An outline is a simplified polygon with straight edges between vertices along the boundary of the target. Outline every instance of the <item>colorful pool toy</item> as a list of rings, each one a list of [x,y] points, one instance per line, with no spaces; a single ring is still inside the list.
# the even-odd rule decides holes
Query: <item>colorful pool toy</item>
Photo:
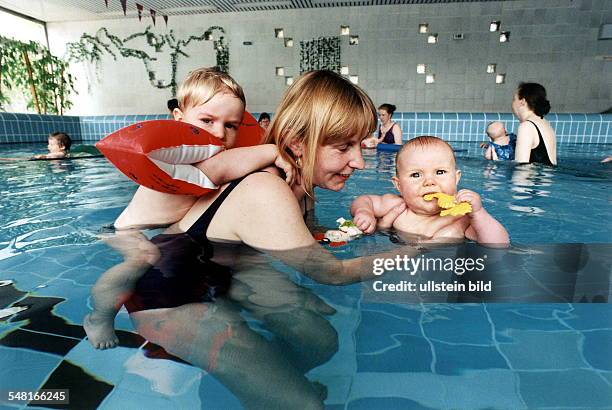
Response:
[[[154,120],[136,123],[118,130],[96,143],[96,147],[123,173],[135,182],[156,191],[175,194],[202,195],[216,188],[200,170],[190,164],[208,159],[225,148],[220,140],[204,130],[184,122],[169,120]],[[236,147],[251,146],[261,143],[263,130],[252,115],[245,111],[243,122],[239,127]]]
[[[436,198],[439,206],[442,210],[439,216],[460,216],[472,212],[472,208],[470,203],[466,202],[456,203],[454,196],[438,192],[424,195],[423,199],[426,201],[430,201]]]
[[[362,236],[363,232],[354,224],[352,220],[347,220],[343,218],[339,218],[335,221],[340,224],[337,230],[327,230],[324,234],[318,233],[314,235],[315,239],[330,246],[335,247],[346,245],[349,242]]]

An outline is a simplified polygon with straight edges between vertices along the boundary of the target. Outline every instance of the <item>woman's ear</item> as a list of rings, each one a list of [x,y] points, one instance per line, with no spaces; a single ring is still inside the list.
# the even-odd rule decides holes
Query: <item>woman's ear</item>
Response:
[[[179,108],[174,108],[172,112],[172,113],[174,120],[178,121],[182,121],[184,116],[182,112]]]
[[[288,145],[289,148],[292,152],[294,157],[297,158],[302,157],[303,153],[303,142],[299,141],[297,138],[293,138],[289,144]]]

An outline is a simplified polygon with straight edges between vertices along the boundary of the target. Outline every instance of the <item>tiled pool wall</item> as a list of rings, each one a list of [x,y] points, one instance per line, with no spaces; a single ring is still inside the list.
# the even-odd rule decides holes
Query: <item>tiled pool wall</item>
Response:
[[[128,125],[139,121],[169,118],[167,114],[145,115],[75,116],[57,116],[28,114],[0,113],[0,143],[45,142],[50,132],[59,131],[67,132],[75,141],[94,142],[114,131]],[[435,135],[448,141],[471,142],[484,141],[486,125],[493,121],[504,121],[509,132],[515,132],[519,124],[511,113],[424,113],[396,112],[392,118],[401,126],[404,140],[420,135]],[[612,119],[612,114],[552,114],[546,117],[556,131],[559,143],[612,143],[610,135]],[[259,113],[254,113],[256,118]]]

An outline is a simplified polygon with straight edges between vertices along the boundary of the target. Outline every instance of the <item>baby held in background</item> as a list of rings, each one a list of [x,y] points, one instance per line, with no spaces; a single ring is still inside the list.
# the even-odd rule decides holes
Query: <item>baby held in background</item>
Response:
[[[453,242],[462,241],[466,238],[491,247],[507,247],[509,243],[509,235],[503,226],[484,209],[480,196],[475,192],[465,189],[456,192],[462,172],[456,168],[455,155],[450,145],[437,137],[429,136],[422,136],[408,141],[396,155],[396,175],[391,180],[401,195],[390,194],[380,195],[363,195],[354,200],[351,206],[354,224],[366,233],[372,233],[377,229],[384,229],[392,227],[401,232],[415,235],[419,242]],[[438,201],[432,200],[436,196]]]
[[[489,160],[515,160],[516,135],[512,133],[508,134],[503,123],[498,121],[490,123],[487,127],[486,132],[491,141],[489,144],[483,143],[480,147],[485,149],[484,157]]]

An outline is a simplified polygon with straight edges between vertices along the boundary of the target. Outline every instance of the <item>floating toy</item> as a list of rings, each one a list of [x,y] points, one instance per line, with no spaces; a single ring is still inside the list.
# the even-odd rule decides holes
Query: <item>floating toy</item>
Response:
[[[424,195],[423,199],[426,201],[432,201],[435,197],[438,201],[438,206],[443,209],[440,214],[440,216],[459,216],[464,215],[472,211],[471,204],[467,202],[463,202],[456,204],[454,196],[441,193],[433,193]]]
[[[334,247],[346,245],[350,241],[358,238],[362,236],[363,232],[354,224],[352,220],[347,220],[343,218],[339,218],[335,221],[339,224],[338,230],[329,230],[324,233],[326,234],[319,233],[314,235],[315,239],[330,246]]]
[[[216,188],[201,171],[190,164],[205,160],[224,149],[223,142],[204,130],[184,122],[169,120],[154,120],[136,123],[118,130],[96,143],[96,147],[123,173],[138,184],[160,192],[200,196]],[[243,121],[238,130],[238,137],[235,148],[260,144],[263,137],[263,130],[252,115],[245,111]]]

